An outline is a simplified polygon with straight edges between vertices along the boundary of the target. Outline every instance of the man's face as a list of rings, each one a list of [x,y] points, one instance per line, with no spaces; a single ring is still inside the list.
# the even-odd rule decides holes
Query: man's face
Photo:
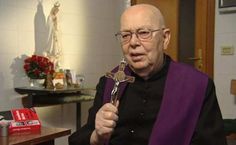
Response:
[[[132,34],[132,36],[129,42],[127,43],[123,43],[122,46],[122,50],[125,57],[129,64],[134,70],[139,71],[145,70],[150,71],[152,71],[159,62],[161,57],[163,56],[164,40],[164,31],[156,20],[142,13],[138,12],[134,14],[130,13],[123,16],[121,20],[121,31],[130,31],[135,32],[138,30],[142,29],[146,29],[155,30],[160,29],[160,31],[158,31],[152,32],[152,36],[151,39],[141,40],[134,34]]]

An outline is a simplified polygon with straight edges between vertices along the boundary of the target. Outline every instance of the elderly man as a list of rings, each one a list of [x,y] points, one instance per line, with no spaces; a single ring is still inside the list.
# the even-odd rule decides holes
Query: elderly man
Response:
[[[122,46],[122,50],[127,63],[128,72],[135,77],[135,81],[126,85],[118,101],[110,103],[106,101],[111,96],[107,95],[109,78],[101,77],[97,89],[97,93],[92,107],[89,112],[89,116],[87,124],[69,137],[69,141],[70,145],[142,145],[226,145],[226,142],[223,130],[223,123],[221,114],[217,100],[213,81],[204,74],[187,65],[175,62],[167,55],[163,51],[167,48],[170,38],[170,30],[166,28],[162,14],[156,7],[145,4],[140,4],[128,8],[121,16],[121,26],[120,31],[116,35],[119,39]]]

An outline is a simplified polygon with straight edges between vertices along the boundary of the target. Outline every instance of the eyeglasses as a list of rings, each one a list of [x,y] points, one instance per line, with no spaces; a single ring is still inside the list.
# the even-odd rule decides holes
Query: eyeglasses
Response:
[[[119,41],[123,44],[124,44],[128,43],[131,39],[133,34],[137,35],[136,36],[140,41],[151,40],[153,35],[152,36],[153,32],[159,31],[163,29],[165,28],[163,28],[161,29],[152,30],[150,29],[139,29],[133,32],[131,31],[122,31],[115,34],[115,35]]]

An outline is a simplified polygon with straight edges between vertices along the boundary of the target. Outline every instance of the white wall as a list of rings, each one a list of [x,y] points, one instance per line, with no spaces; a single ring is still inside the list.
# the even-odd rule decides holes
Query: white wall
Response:
[[[230,92],[230,82],[232,79],[236,79],[236,52],[232,55],[221,55],[221,46],[234,46],[234,52],[236,47],[236,13],[220,14],[219,11],[218,6],[218,2],[216,2],[215,21],[215,40],[214,59],[214,78],[219,102],[223,115],[224,118],[236,118],[236,96],[231,95]]]
[[[113,34],[119,30],[119,17],[121,12],[128,3],[129,5],[129,0],[63,0],[65,1],[59,0],[61,4],[58,16],[59,31],[61,38],[63,53],[62,67],[72,69],[81,74],[85,74],[85,85],[89,87],[95,87],[98,81],[99,77],[109,70],[115,65],[118,64],[121,58],[121,52],[118,44]],[[22,96],[14,92],[14,87],[18,87],[28,85],[28,79],[25,75],[23,68],[23,60],[34,53],[41,54],[46,42],[46,37],[45,26],[47,17],[53,5],[56,0],[0,0],[0,85],[0,111],[8,110],[14,108],[22,108],[21,100]],[[67,104],[40,108],[36,108],[43,125],[47,126],[51,126],[72,128],[73,132],[75,129],[75,104]],[[87,119],[87,110],[92,103],[82,103],[82,123]],[[57,140],[56,144],[67,145],[67,137]]]

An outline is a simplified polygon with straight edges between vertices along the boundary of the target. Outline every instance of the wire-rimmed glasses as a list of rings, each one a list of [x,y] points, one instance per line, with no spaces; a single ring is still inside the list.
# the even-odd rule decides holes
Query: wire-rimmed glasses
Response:
[[[135,31],[121,31],[115,34],[115,35],[119,41],[123,44],[124,44],[128,43],[131,39],[133,34],[135,34],[138,39],[142,41],[148,40],[152,39],[153,33],[154,32],[162,30],[164,28],[159,29],[151,30],[153,29],[149,29],[145,28],[147,29],[139,29]]]

